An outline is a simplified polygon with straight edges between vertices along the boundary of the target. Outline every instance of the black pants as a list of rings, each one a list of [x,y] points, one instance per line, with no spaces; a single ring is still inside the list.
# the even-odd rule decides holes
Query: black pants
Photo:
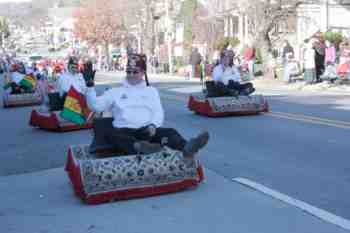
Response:
[[[49,107],[50,111],[59,111],[63,110],[65,99],[67,95],[67,93],[64,93],[62,97],[57,92],[55,93],[50,93],[48,94],[49,102]]]
[[[320,77],[324,72],[325,68],[324,63],[325,56],[321,54],[318,53],[316,49],[315,57],[315,61],[316,77],[316,82],[320,82],[321,81]]]
[[[137,153],[134,148],[134,143],[138,141],[147,141],[153,143],[157,143],[168,146],[173,149],[182,151],[186,143],[186,141],[175,129],[171,128],[157,128],[156,133],[153,137],[150,137],[148,133],[145,128],[136,129],[128,128],[112,128],[106,135],[106,141],[111,144],[119,150],[124,153],[129,154],[133,154]]]
[[[24,92],[25,93],[30,93],[32,92],[31,88],[26,87],[21,85],[19,85],[14,82],[12,82],[11,85],[11,94],[20,94]]]
[[[232,96],[235,93],[239,95],[247,95],[251,94],[254,90],[253,85],[252,83],[248,83],[242,84],[241,83],[230,80],[228,84],[229,85],[226,85],[220,82],[216,83],[213,81],[207,81],[206,84],[208,94],[208,98],[209,97]]]
[[[232,80],[231,79],[226,87],[229,89],[234,90],[240,91],[239,92],[239,94],[242,95],[246,95],[250,94],[252,89],[253,89],[253,84],[251,83],[246,83],[242,84],[238,82],[236,82]]]
[[[11,84],[11,94],[20,94],[21,92],[20,86],[13,82]]]

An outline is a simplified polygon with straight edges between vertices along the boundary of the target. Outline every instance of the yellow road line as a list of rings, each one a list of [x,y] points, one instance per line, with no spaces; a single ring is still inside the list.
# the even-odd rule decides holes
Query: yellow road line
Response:
[[[333,127],[345,129],[350,129],[350,122],[330,119],[311,116],[306,116],[308,115],[290,113],[282,112],[276,112],[272,111],[267,113],[263,113],[263,115],[291,120],[299,121],[308,123],[313,124],[323,125]],[[188,97],[184,95],[173,95],[165,94],[167,95],[162,94],[162,98],[163,97],[169,100],[183,101],[187,101]]]
[[[307,123],[314,124],[323,125],[333,127],[345,129],[350,129],[350,125],[346,125],[333,123],[328,123],[330,122],[324,121],[316,120],[304,118],[302,115],[299,117],[293,117],[283,114],[277,114],[273,112],[268,112],[270,113],[265,113],[263,114],[269,116],[274,117],[281,118],[290,120],[299,121]]]
[[[297,114],[282,112],[277,112],[273,111],[272,113],[279,114],[292,117],[302,118],[310,120],[314,120],[319,121],[335,124],[346,125],[350,127],[350,122],[345,121],[335,120],[324,118],[323,118],[312,116],[305,115],[301,114]]]

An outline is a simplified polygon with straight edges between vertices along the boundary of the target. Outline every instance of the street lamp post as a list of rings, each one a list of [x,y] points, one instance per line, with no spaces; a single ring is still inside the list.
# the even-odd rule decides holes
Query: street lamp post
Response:
[[[154,37],[155,39],[154,44],[155,42],[154,50],[154,54],[158,59],[159,57],[159,28],[158,21],[160,18],[160,16],[159,15],[155,15],[153,18],[154,22],[154,33],[155,37]]]
[[[166,16],[166,32],[167,44],[168,54],[169,72],[172,73],[173,73],[173,69],[172,54],[172,42],[171,44],[172,36],[171,38],[172,30],[172,24],[170,19],[169,10],[169,0],[165,0]]]
[[[328,32],[329,28],[329,0],[326,0],[326,29]]]

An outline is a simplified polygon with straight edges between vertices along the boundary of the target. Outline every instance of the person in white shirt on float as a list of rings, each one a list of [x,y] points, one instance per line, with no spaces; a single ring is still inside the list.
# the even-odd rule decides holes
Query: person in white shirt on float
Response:
[[[70,57],[67,65],[68,71],[61,74],[58,79],[57,82],[57,88],[61,98],[64,98],[67,93],[72,86],[79,92],[83,94],[86,92],[86,83],[84,79],[82,74],[78,72],[78,59],[75,57]]]
[[[187,141],[173,128],[163,128],[164,116],[164,112],[157,89],[146,85],[144,78],[146,70],[146,56],[138,54],[129,54],[126,71],[127,75],[121,87],[113,88],[107,91],[101,96],[97,97],[96,92],[94,87],[93,76],[88,79],[86,96],[88,105],[94,112],[103,112],[111,109],[113,118],[112,128],[108,130],[106,137],[107,142],[126,154],[134,154],[139,153],[146,154],[158,152],[162,149],[162,146],[167,146],[173,149],[182,151],[185,158],[192,158],[197,151],[205,146],[209,140],[209,136],[208,132],[204,132],[193,138]]]
[[[215,84],[216,93],[209,93],[209,95],[218,96],[223,96],[228,95],[226,96],[235,95],[233,96],[242,95],[248,95],[255,91],[251,83],[247,83],[241,84],[241,77],[240,72],[237,67],[233,64],[234,54],[233,50],[222,50],[220,57],[220,63],[216,66],[214,68],[212,76],[213,80]]]
[[[10,93],[13,94],[18,94],[28,92],[31,90],[28,87],[21,85],[21,81],[25,78],[26,74],[26,70],[24,64],[20,62],[16,63],[11,65],[11,66],[9,79],[11,88]]]

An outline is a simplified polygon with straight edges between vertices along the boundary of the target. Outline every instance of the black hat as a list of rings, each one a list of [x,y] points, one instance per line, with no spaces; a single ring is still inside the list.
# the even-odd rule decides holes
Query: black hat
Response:
[[[133,70],[137,69],[141,70],[145,72],[147,71],[147,58],[145,54],[141,54],[131,53],[129,54],[128,55],[127,70]]]

